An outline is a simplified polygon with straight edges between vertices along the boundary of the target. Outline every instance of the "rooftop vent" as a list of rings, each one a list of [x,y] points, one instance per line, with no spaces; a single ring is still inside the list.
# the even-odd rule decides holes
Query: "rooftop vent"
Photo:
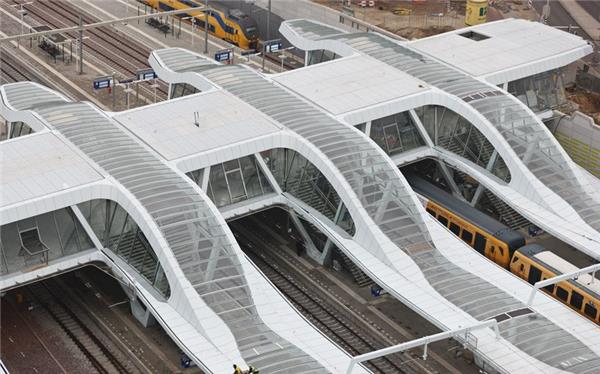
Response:
[[[479,41],[487,39],[489,39],[489,37],[485,35],[478,33],[474,31],[469,31],[459,34],[459,35],[464,37],[475,41]]]

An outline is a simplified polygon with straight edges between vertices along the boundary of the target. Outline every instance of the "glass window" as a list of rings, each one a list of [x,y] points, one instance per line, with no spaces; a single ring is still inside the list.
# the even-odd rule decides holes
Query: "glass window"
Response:
[[[64,251],[65,254],[72,254],[80,251],[78,235],[76,229],[75,224],[72,217],[66,209],[61,209],[55,212],[56,221]]]
[[[436,217],[436,212],[434,210],[427,208],[426,207],[426,211],[431,215],[434,217]]]
[[[465,229],[463,229],[461,234],[461,238],[466,242],[469,244],[471,244],[473,238],[473,234],[467,230]]]
[[[441,215],[438,216],[438,221],[444,225],[445,226],[449,225],[448,224],[448,219],[445,217]]]
[[[449,227],[451,232],[458,236],[460,232],[460,227],[456,224],[452,222],[451,222]]]
[[[370,133],[370,137],[389,155],[397,154],[417,147],[425,144],[408,111],[397,114],[372,121]]]
[[[572,291],[571,296],[570,305],[579,310],[581,309],[583,302],[583,296],[579,293],[575,291]]]
[[[597,317],[597,311],[596,307],[592,304],[591,303],[587,303],[586,305],[585,303],[584,311],[585,315],[595,320]]]
[[[231,204],[230,195],[229,195],[227,183],[225,179],[225,176],[222,165],[213,165],[210,169],[210,175],[209,182],[212,190],[213,196],[213,201],[217,207],[225,206],[226,205]]]
[[[466,119],[449,109],[439,106],[429,105],[417,109],[416,112],[435,145],[452,152],[473,162],[483,168],[488,168],[488,164],[493,157],[496,157],[496,161],[491,165],[489,169],[491,173],[506,182],[510,181],[510,174],[502,158],[495,153],[494,147],[482,133]]]
[[[534,265],[530,265],[530,268],[528,278],[528,282],[533,285],[537,282],[541,280],[541,276],[542,274],[540,270],[535,266]]]
[[[557,286],[556,289],[556,296],[560,299],[566,302],[568,298],[569,294],[566,290],[559,286]]]

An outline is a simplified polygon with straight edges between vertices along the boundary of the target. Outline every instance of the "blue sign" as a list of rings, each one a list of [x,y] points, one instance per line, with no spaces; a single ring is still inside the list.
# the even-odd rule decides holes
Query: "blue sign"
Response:
[[[278,51],[282,49],[282,42],[279,40],[274,40],[276,41],[266,42],[269,43],[265,45],[265,49],[266,53],[273,53]]]
[[[143,80],[143,81],[147,80],[151,80],[157,78],[157,77],[156,73],[152,70],[140,70],[136,72],[137,76],[137,80]]]
[[[215,54],[215,60],[219,62],[223,62],[232,60],[232,51],[230,50],[220,50],[222,51],[217,51]]]
[[[101,89],[110,88],[112,85],[112,77],[108,76],[104,77],[102,77],[98,78],[93,81],[93,88],[94,90]]]

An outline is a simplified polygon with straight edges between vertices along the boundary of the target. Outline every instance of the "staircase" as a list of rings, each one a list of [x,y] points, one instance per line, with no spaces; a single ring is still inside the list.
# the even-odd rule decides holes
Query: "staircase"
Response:
[[[499,216],[499,220],[503,223],[510,227],[511,229],[516,230],[527,227],[532,224],[526,219],[522,216],[495,195],[486,189],[484,193],[487,198],[496,211]]]
[[[337,208],[332,205],[326,198],[319,189],[315,187],[313,182],[306,181],[299,185],[292,183],[289,185],[293,186],[290,190],[295,197],[301,200],[325,216],[333,222],[334,221]]]
[[[333,249],[336,250],[343,262],[346,269],[349,270],[358,286],[362,287],[370,285],[374,283],[369,276],[362,271],[357,265],[340,250],[336,247]]]

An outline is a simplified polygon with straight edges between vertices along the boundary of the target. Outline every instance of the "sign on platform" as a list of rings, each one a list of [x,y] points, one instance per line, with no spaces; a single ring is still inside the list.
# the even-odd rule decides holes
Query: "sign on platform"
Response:
[[[232,59],[233,55],[233,51],[231,49],[227,49],[225,50],[221,50],[216,52],[214,57],[216,61],[221,62],[230,62]]]
[[[157,76],[155,72],[151,69],[143,69],[145,70],[140,70],[136,71],[137,79],[138,81],[142,81],[151,80],[157,78]]]
[[[101,89],[110,88],[112,85],[112,77],[110,76],[106,76],[102,77],[99,77],[93,80],[93,88],[94,90]]]
[[[270,41],[266,41],[265,44],[265,52],[268,53],[273,53],[278,51],[282,49],[282,44],[281,40],[274,40]]]

